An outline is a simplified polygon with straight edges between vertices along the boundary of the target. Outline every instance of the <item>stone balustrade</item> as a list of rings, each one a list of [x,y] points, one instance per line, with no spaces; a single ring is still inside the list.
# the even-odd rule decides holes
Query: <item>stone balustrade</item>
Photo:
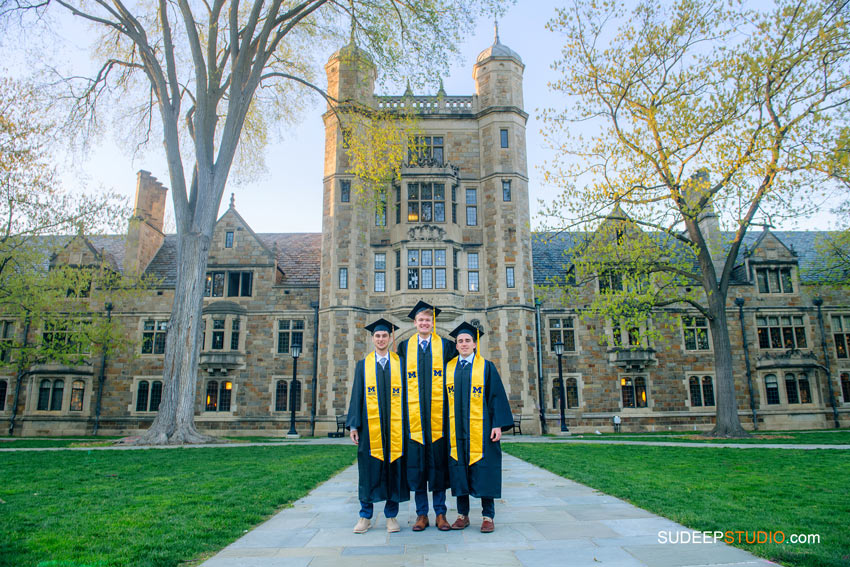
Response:
[[[419,114],[468,114],[476,111],[477,104],[474,96],[376,96],[377,105],[380,110],[393,111],[401,111],[405,109],[412,109]]]

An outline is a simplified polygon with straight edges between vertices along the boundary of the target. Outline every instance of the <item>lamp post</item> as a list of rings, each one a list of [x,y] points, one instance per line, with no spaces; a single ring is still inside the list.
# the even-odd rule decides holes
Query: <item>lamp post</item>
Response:
[[[547,432],[547,426],[545,416],[546,405],[545,404],[545,397],[544,380],[542,358],[542,352],[543,344],[541,340],[541,314],[542,300],[539,298],[535,298],[535,320],[537,369],[539,414],[541,433],[545,435]]]
[[[747,339],[746,328],[744,319],[743,308],[745,301],[743,297],[737,297],[734,302],[738,308],[740,324],[742,333],[742,345],[744,350],[746,374],[749,394],[749,398],[754,430],[758,430],[758,418],[754,400],[754,393],[752,381],[752,377],[749,354],[749,348]]]
[[[98,389],[95,414],[95,419],[92,433],[95,437],[98,433],[100,416],[101,410],[102,396],[105,379],[105,371],[107,359],[106,350],[106,345],[101,345],[102,353],[101,360],[101,364],[98,383]],[[111,324],[111,316],[113,308],[113,304],[110,302],[106,302],[104,308],[107,314],[107,321]]]
[[[290,423],[290,429],[286,436],[289,438],[297,438],[299,436],[296,430],[295,421],[295,413],[296,391],[298,389],[297,372],[297,362],[301,352],[301,344],[292,344],[290,348],[290,353],[293,359],[293,378],[290,387],[290,408],[291,412]]]
[[[565,397],[565,386],[563,378],[562,365],[562,358],[564,345],[560,340],[553,345],[558,361],[559,396],[560,398],[559,404],[560,414],[560,432],[569,432],[565,418],[565,408],[566,404]]]

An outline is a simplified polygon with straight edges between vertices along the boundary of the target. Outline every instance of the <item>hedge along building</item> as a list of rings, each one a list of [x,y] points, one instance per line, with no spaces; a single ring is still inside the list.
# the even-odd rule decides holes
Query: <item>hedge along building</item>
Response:
[[[530,234],[521,58],[497,39],[479,55],[473,71],[477,94],[470,96],[375,96],[375,68],[351,45],[332,55],[326,67],[330,96],[390,111],[403,107],[416,113],[422,150],[402,168],[401,180],[390,188],[383,215],[358,190],[335,113],[324,114],[326,134],[322,234],[256,234],[237,212],[233,201],[217,223],[209,259],[196,413],[197,427],[215,432],[285,434],[294,410],[299,432],[336,430],[336,418],[346,412],[354,362],[372,347],[363,325],[382,315],[401,325],[397,342],[415,333],[406,313],[419,298],[442,308],[436,330],[444,335],[462,319],[479,324],[487,333],[482,339],[483,354],[499,366],[515,414],[524,415],[523,430],[538,430],[541,401],[549,429],[556,429],[559,416],[555,342],[562,341],[567,423],[573,431],[610,430],[613,416],[621,416],[623,429],[711,429],[714,415],[713,357],[707,323],[694,312],[676,311],[663,344],[629,344],[628,332],[602,320],[581,322],[578,306],[565,306],[542,294],[538,297],[541,340],[537,340],[534,286],[571,270],[571,252],[587,234]],[[819,308],[810,287],[820,261],[813,232],[769,232],[750,235],[738,261],[728,306],[739,413],[746,428],[830,427],[850,422],[850,304],[844,291],[824,292]],[[159,286],[139,299],[113,305],[112,314],[136,343],[133,352],[74,368],[46,365],[23,378],[18,396],[12,368],[0,377],[0,418],[16,420],[15,434],[89,434],[97,421],[100,434],[130,434],[149,427],[159,403],[164,347],[176,273],[176,237],[162,233],[167,190],[147,172],[139,172],[134,212],[126,235],[69,238],[55,260],[76,265],[105,263],[125,271],[142,270],[159,278]],[[23,322],[0,318],[1,339],[23,334]],[[301,346],[295,382],[291,345]],[[608,347],[618,331],[625,351]],[[27,340],[42,340],[42,330],[33,327]],[[588,294],[600,292],[599,281],[582,290]]]

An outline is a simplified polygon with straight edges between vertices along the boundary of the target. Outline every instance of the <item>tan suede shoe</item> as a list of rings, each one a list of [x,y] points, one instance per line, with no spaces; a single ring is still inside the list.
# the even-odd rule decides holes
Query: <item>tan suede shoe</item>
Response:
[[[365,533],[369,530],[371,526],[371,522],[369,519],[361,517],[355,526],[353,531],[357,534],[361,534]]]
[[[400,531],[400,527],[398,522],[396,518],[386,518],[386,529],[388,533],[396,533]]]

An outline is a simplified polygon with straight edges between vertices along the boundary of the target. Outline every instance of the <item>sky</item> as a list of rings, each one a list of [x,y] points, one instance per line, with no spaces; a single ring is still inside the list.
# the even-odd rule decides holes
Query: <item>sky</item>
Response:
[[[287,129],[265,149],[266,170],[244,184],[229,184],[221,203],[221,212],[225,212],[233,192],[237,210],[256,232],[320,232],[322,219],[322,189],[324,146],[324,130],[321,116],[326,108],[324,102],[317,99],[312,106],[306,106],[298,123]],[[551,200],[557,195],[557,188],[545,186],[540,166],[553,155],[544,145],[538,111],[546,107],[565,107],[563,96],[550,90],[546,84],[558,78],[550,66],[558,58],[563,41],[558,35],[545,29],[546,22],[554,16],[556,7],[564,4],[564,0],[518,0],[499,21],[500,41],[521,55],[524,65],[524,107],[529,116],[526,131],[532,227],[536,226],[535,217],[540,199]],[[72,158],[63,160],[60,166],[67,186],[77,190],[82,185],[113,190],[132,199],[135,191],[136,172],[141,169],[149,171],[165,185],[169,186],[167,168],[159,144],[153,144],[142,154],[133,156],[126,143],[119,142],[120,132],[105,131],[97,143],[83,154],[75,153]],[[461,46],[461,59],[452,65],[451,75],[442,78],[447,95],[472,95],[475,89],[471,68],[478,54],[493,43],[494,29],[492,18],[482,16],[476,23],[474,32],[466,38]],[[790,229],[824,229],[836,222],[832,216],[825,212],[817,217],[777,228]],[[88,49],[80,40],[80,34],[69,25],[66,37],[69,52],[76,50],[74,57],[85,57]],[[335,45],[318,46],[323,61],[341,46]],[[396,92],[384,92],[379,88],[376,94],[401,94],[403,88]],[[167,217],[173,218],[169,194]],[[427,95],[435,92],[414,92]]]

